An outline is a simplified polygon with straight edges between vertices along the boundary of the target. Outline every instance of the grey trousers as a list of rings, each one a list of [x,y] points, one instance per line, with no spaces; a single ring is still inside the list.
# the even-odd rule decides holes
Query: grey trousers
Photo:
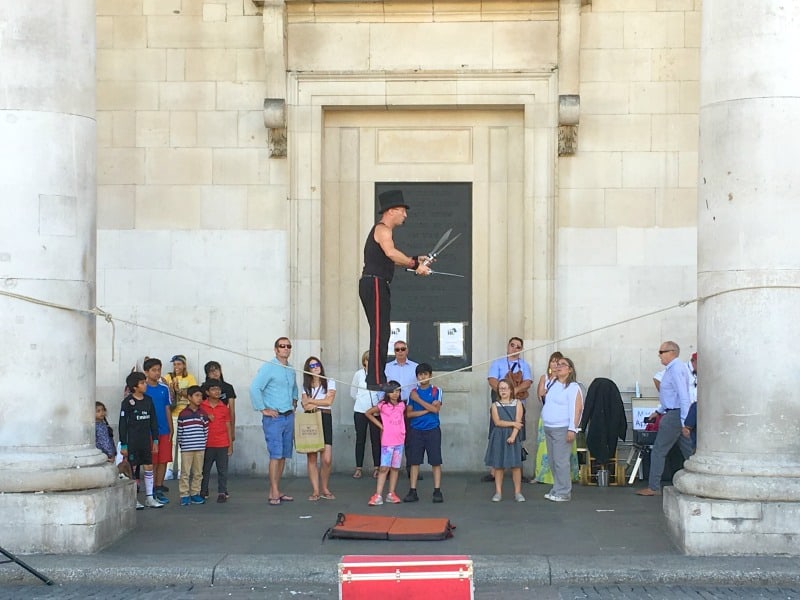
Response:
[[[566,437],[569,427],[551,428],[545,426],[544,431],[548,457],[551,470],[553,475],[554,483],[551,493],[553,495],[567,497],[571,496],[571,491],[572,485],[570,467],[570,459],[572,443],[566,441]]]
[[[660,489],[666,456],[676,441],[680,441],[680,449],[685,459],[688,459],[692,452],[691,447],[691,440],[681,435],[682,426],[680,419],[680,410],[671,410],[666,412],[659,422],[659,428],[651,451],[648,487],[655,492]]]

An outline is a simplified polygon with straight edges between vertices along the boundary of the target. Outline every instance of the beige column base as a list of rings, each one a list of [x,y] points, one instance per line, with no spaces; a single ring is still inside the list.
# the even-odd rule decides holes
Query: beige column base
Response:
[[[3,466],[3,475],[0,479],[0,492],[11,493],[65,491],[98,488],[114,485],[117,479],[117,469],[109,462],[104,454],[93,446],[86,445],[71,447],[26,447],[18,449],[0,448],[0,462]]]
[[[135,527],[135,482],[129,480],[119,481],[110,487],[64,492],[30,493],[0,493],[0,514],[6,515],[0,524],[0,539],[4,548],[14,553],[23,554],[45,553],[50,554],[88,554],[96,552],[116,541]]]
[[[740,500],[724,500],[699,497],[685,494],[672,486],[664,488],[663,507],[673,539],[685,554],[701,556],[716,555],[783,555],[800,556],[800,502],[779,502]]]

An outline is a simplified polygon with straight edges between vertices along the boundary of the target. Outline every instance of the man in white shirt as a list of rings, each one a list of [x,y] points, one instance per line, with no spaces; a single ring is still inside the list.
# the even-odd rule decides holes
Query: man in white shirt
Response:
[[[387,381],[397,381],[401,386],[401,399],[407,403],[411,392],[417,385],[416,371],[417,363],[408,359],[408,344],[402,340],[396,340],[394,344],[394,350],[395,360],[386,363],[385,370],[385,374]],[[409,436],[406,436],[406,455],[408,451],[408,446]],[[406,466],[406,471],[410,479],[410,467]],[[417,479],[422,479],[421,472]],[[405,427],[408,429],[408,422]]]

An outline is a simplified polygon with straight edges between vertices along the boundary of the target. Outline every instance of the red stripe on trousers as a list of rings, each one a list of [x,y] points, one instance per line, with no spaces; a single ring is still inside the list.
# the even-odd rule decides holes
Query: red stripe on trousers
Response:
[[[375,312],[375,335],[373,351],[373,356],[377,358],[374,361],[376,370],[375,377],[376,384],[381,382],[377,357],[380,356],[379,350],[380,338],[380,322],[381,324],[380,313],[379,286],[379,279],[373,276],[374,290]]]

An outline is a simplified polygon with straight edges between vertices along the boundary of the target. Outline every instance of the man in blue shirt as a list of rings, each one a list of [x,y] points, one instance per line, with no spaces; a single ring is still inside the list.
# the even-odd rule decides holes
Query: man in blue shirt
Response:
[[[646,496],[656,496],[661,494],[661,478],[663,473],[665,458],[675,442],[679,441],[681,452],[686,460],[692,453],[690,440],[682,435],[682,428],[691,404],[689,389],[689,373],[684,363],[679,360],[680,348],[674,341],[666,341],[661,344],[659,351],[659,358],[665,369],[659,390],[660,406],[648,419],[653,420],[660,414],[662,416],[659,422],[658,431],[652,448],[648,487],[636,491],[637,495]]]
[[[269,504],[275,506],[295,499],[280,492],[279,484],[284,470],[286,458],[291,458],[293,449],[294,413],[298,399],[298,391],[295,372],[288,362],[292,347],[290,340],[285,337],[279,337],[274,344],[275,358],[262,365],[251,384],[250,389],[251,402],[254,409],[262,413],[262,426],[269,455],[269,475],[270,485]]]

